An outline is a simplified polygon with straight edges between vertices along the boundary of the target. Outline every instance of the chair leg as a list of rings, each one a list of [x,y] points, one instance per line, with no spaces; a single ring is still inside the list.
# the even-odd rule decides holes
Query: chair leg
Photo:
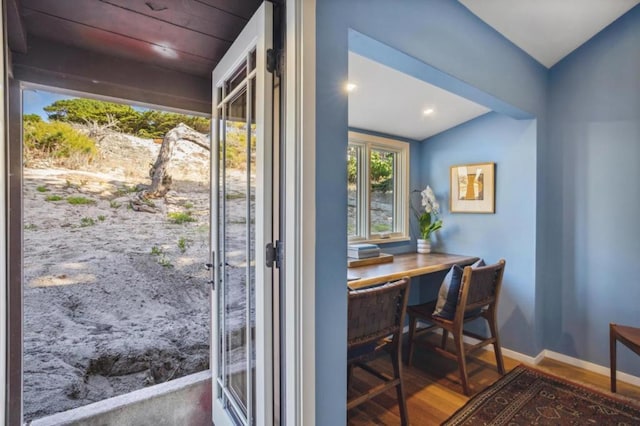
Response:
[[[616,386],[616,365],[617,361],[616,344],[616,333],[614,324],[610,324],[610,382],[611,392],[614,393],[617,391]]]
[[[497,367],[499,374],[504,375],[505,375],[506,371],[505,370],[501,348],[500,344],[498,340],[495,340],[497,341],[493,344],[494,346],[494,350],[496,359]]]
[[[446,345],[448,337],[448,330],[447,330],[443,328],[442,330],[442,334],[441,347],[442,349],[446,350]]]
[[[393,349],[391,352],[391,355],[394,372],[394,378],[399,379],[399,383],[396,387],[401,423],[403,426],[407,426],[409,424],[408,419],[407,409],[402,376],[402,370],[400,349],[401,345],[400,343],[397,343],[398,347]]]
[[[501,375],[505,374],[504,362],[501,350],[501,346],[498,331],[496,314],[495,309],[491,314],[490,318],[488,321],[492,337],[496,340],[493,344],[497,367],[498,371]]]
[[[465,355],[464,348],[463,337],[462,332],[458,333],[454,333],[454,340],[456,348],[459,368],[462,386],[464,394],[468,396],[470,395],[467,372]]]
[[[408,347],[406,357],[406,363],[408,366],[412,366],[413,351],[414,347],[414,341],[417,323],[417,318],[409,314],[409,326]]]

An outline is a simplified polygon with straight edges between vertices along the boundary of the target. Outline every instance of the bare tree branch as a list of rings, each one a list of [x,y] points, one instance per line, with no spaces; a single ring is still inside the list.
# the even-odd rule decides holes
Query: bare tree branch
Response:
[[[171,182],[171,178],[166,172],[173,153],[174,148],[179,140],[186,140],[210,151],[210,144],[206,136],[202,135],[183,123],[180,123],[174,128],[167,132],[164,138],[159,152],[155,162],[150,171],[150,175],[152,180],[151,185],[148,189],[141,194],[144,199],[163,197],[170,188]]]

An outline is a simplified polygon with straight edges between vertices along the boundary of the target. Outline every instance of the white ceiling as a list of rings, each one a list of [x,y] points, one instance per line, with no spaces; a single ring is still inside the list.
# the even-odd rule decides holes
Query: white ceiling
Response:
[[[357,85],[356,89],[349,93],[349,126],[418,140],[422,140],[489,112],[488,108],[354,53],[349,52],[349,82]],[[473,13],[546,67],[552,66],[640,2],[640,0],[457,0]],[[433,114],[426,116],[422,112],[429,108],[434,109]]]
[[[581,45],[640,2],[640,0],[458,0],[467,8],[485,22],[545,66],[549,68]]]
[[[422,140],[474,118],[489,112],[489,109],[466,99],[357,54],[349,52],[349,82],[357,85],[357,88],[349,93],[348,112],[349,126],[418,140]],[[431,115],[425,116],[423,111],[430,108],[434,110]]]

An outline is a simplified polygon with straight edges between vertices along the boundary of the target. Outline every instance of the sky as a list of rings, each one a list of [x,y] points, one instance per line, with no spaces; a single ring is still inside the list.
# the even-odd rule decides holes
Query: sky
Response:
[[[27,89],[23,91],[23,114],[36,114],[41,116],[43,120],[48,121],[48,117],[43,108],[50,105],[55,101],[74,98],[73,96],[65,95],[43,91],[42,90]]]
[[[43,90],[29,89],[25,89],[23,92],[23,114],[38,114],[44,121],[48,121],[48,117],[43,108],[50,105],[56,101],[60,100],[77,98],[77,96],[66,95],[57,93],[48,92]],[[149,109],[144,107],[132,106],[136,111],[145,111]]]

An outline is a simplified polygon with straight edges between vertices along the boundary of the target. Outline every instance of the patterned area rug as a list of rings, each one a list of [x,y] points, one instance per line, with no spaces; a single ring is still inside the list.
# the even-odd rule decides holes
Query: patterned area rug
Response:
[[[528,367],[520,365],[489,387],[475,396],[443,424],[447,426],[456,425],[628,425],[640,425],[640,409],[615,398]]]

